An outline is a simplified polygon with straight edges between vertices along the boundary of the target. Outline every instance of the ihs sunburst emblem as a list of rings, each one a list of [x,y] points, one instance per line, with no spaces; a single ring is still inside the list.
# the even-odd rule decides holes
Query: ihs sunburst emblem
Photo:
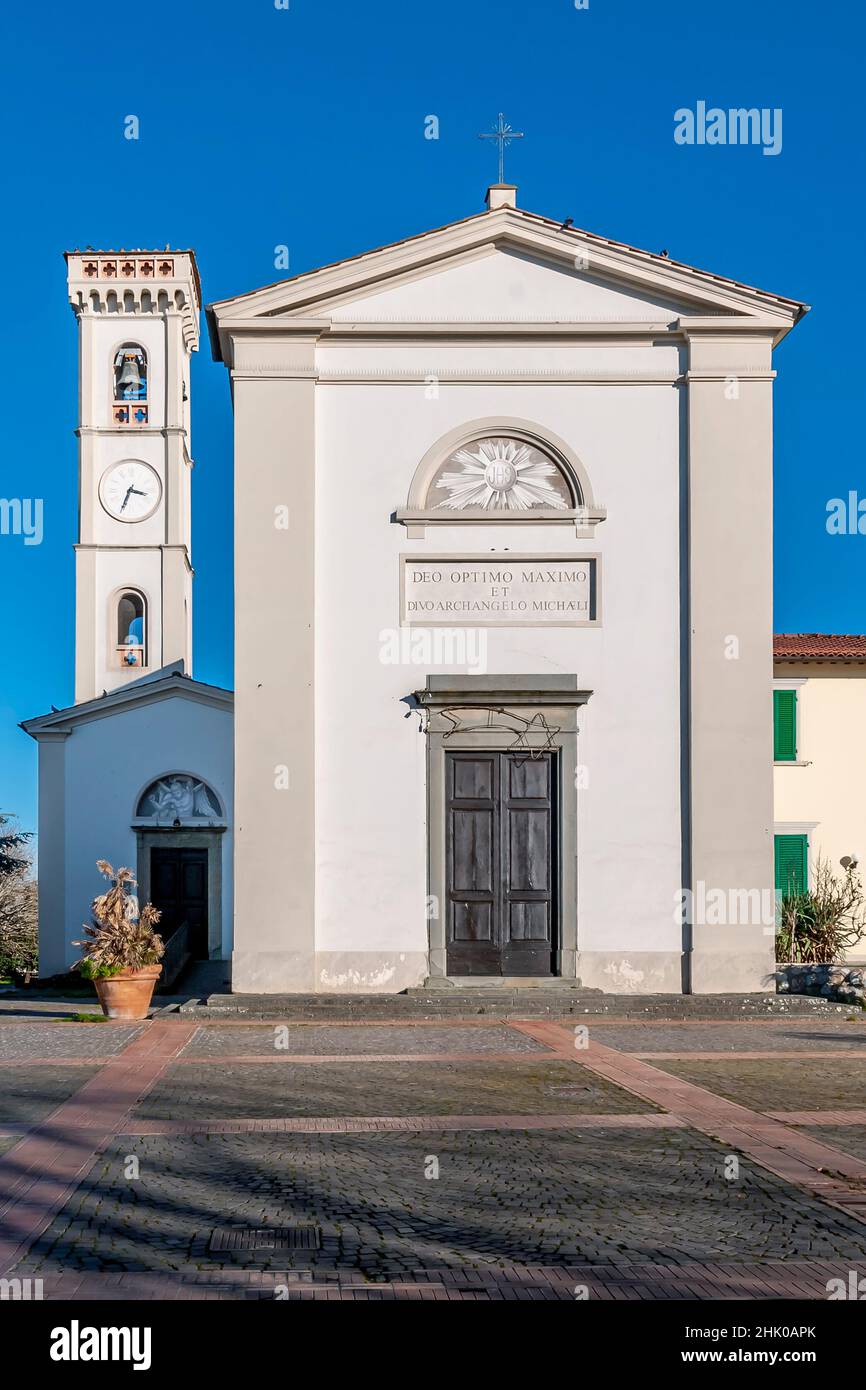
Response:
[[[455,451],[447,462],[462,465],[459,472],[443,472],[434,486],[448,491],[447,498],[436,505],[436,509],[445,508],[457,510],[476,508],[487,511],[522,511],[538,507],[565,509],[569,504],[563,494],[564,489],[560,471],[540,451],[518,440],[506,438],[488,438]]]

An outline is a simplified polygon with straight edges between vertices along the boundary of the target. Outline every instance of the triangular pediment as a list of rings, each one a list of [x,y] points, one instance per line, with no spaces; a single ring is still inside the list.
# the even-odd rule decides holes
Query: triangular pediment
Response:
[[[130,682],[97,698],[61,709],[53,709],[50,713],[23,721],[20,727],[37,740],[41,737],[71,734],[77,725],[101,718],[114,716],[148,704],[169,699],[190,700],[231,711],[233,704],[233,692],[195,680],[183,673],[181,661]]]
[[[650,253],[516,209],[501,208],[212,305],[208,309],[216,351],[221,333],[269,323],[272,328],[298,319],[322,324],[350,322],[506,322],[667,322],[682,315],[759,318],[784,333],[806,309],[802,304]]]
[[[330,318],[336,322],[495,322],[577,322],[666,321],[687,311],[686,303],[599,277],[580,265],[568,264],[504,245],[449,259],[422,273],[400,277],[370,292],[355,292],[327,306]]]

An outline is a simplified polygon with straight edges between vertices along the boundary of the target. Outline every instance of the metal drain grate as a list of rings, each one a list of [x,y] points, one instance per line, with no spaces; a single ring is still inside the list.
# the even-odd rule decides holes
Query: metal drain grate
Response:
[[[208,1248],[211,1252],[230,1253],[244,1253],[262,1251],[300,1250],[311,1250],[320,1248],[320,1231],[317,1226],[310,1224],[267,1228],[237,1227],[215,1228],[211,1234]]]

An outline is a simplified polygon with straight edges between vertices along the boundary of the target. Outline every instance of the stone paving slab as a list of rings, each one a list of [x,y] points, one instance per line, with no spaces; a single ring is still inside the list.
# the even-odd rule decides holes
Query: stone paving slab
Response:
[[[112,1023],[71,1023],[59,1022],[19,1023],[7,1026],[0,1025],[0,1061],[26,1060],[30,1058],[46,1059],[101,1058],[118,1053],[141,1032],[141,1025],[135,1024],[128,1025]]]
[[[466,1061],[454,1066],[445,1061],[432,1063],[408,1062],[343,1065],[339,1063],[224,1064],[220,1066],[185,1064],[173,1066],[139,1106],[133,1119],[206,1120],[223,1115],[238,1117],[406,1115],[441,1114],[550,1114],[586,1111],[635,1113],[655,1109],[569,1062],[516,1060],[510,1065]]]
[[[332,1026],[271,1024],[232,1028],[200,1027],[183,1053],[184,1057],[224,1057],[236,1054],[271,1056],[290,1055],[438,1054],[461,1053],[465,1054],[546,1052],[542,1044],[501,1024],[473,1026],[458,1023],[451,1026],[395,1025]]]
[[[866,1058],[837,1061],[817,1056],[806,1060],[768,1058],[758,1061],[741,1061],[717,1059],[680,1061],[655,1060],[652,1065],[661,1071],[699,1085],[724,1098],[765,1113],[782,1109],[803,1110],[860,1109],[866,1105]]]
[[[0,1123],[34,1123],[41,1120],[78,1090],[97,1070],[95,1066],[49,1065],[24,1066],[19,1072],[11,1068],[0,1071]]]
[[[481,1267],[500,1261],[560,1267],[577,1263],[606,1266],[811,1259],[866,1260],[866,1227],[742,1158],[737,1182],[724,1179],[726,1148],[688,1130],[510,1132],[507,1142],[497,1133],[119,1138],[112,1142],[22,1262],[17,1272],[213,1270],[247,1268],[338,1270],[394,1278],[422,1269]],[[208,1251],[209,1234],[227,1222],[260,1227],[312,1222],[321,1232],[320,1250],[227,1255]],[[130,1153],[139,1159],[139,1179],[124,1178]]]
[[[842,1049],[861,1050],[866,1059],[866,1022],[857,1015],[852,1022],[809,1019],[754,1023],[664,1023],[615,1025],[592,1019],[588,1022],[589,1036],[606,1045],[628,1053],[744,1052],[805,1051],[818,1053],[825,1049],[833,1051]]]

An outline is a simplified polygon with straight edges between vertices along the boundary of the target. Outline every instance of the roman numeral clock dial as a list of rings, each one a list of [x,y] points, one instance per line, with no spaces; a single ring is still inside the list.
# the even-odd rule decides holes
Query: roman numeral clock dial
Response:
[[[127,522],[135,522],[144,520],[151,516],[159,504],[162,489],[159,477],[153,468],[143,462],[129,461],[116,464],[106,470],[100,484],[100,499],[105,510],[115,519]]]

